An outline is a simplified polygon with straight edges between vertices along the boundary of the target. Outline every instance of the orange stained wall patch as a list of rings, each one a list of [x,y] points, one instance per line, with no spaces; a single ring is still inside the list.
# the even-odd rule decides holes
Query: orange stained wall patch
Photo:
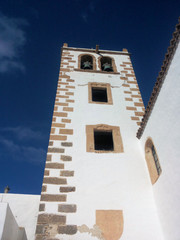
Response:
[[[96,210],[96,224],[100,229],[105,240],[119,240],[123,232],[123,227],[124,223],[123,218],[123,211],[121,210]]]

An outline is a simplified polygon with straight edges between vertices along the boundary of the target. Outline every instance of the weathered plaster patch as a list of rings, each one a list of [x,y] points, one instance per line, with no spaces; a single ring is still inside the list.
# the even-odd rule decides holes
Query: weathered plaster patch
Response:
[[[97,225],[94,225],[93,228],[88,228],[88,226],[84,224],[80,226],[78,226],[78,231],[82,233],[86,232],[92,235],[93,236],[98,238],[99,239],[103,240],[104,238],[102,237],[102,233],[100,229]]]
[[[65,240],[85,240],[83,239],[90,240],[105,240],[102,236],[102,235],[101,231],[97,225],[94,225],[93,228],[89,228],[87,225],[83,224],[83,225],[76,227],[78,228],[78,232],[75,235],[71,236],[59,234],[58,233],[55,237],[58,239]]]

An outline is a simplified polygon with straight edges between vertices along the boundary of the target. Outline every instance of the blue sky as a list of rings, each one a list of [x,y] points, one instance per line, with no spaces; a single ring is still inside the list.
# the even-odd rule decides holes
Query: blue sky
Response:
[[[4,186],[9,185],[12,193],[40,194],[49,135],[59,69],[60,49],[64,42],[73,47],[95,48],[96,43],[100,45],[100,49],[119,50],[126,47],[132,54],[131,58],[145,105],[146,106],[162,63],[180,13],[180,1],[171,0],[167,1],[123,1],[91,0],[87,1],[77,0],[68,0],[64,1],[58,0],[0,0],[0,7],[0,117],[0,160],[1,164],[0,173],[0,192],[4,191]]]

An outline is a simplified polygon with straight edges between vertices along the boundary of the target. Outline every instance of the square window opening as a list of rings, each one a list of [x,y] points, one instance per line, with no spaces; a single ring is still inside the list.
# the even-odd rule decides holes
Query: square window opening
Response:
[[[108,151],[112,151],[114,150],[114,146],[113,139],[112,131],[99,131],[95,130],[94,133],[94,140],[95,150]]]
[[[107,88],[102,88],[92,87],[92,101],[99,102],[108,102],[107,93]]]

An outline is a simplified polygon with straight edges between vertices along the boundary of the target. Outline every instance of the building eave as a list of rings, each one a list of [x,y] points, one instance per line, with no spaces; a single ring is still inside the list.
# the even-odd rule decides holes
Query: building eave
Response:
[[[170,45],[167,50],[164,61],[158,76],[149,100],[148,104],[146,108],[145,113],[141,121],[140,127],[137,132],[137,138],[140,139],[144,131],[150,116],[160,91],[163,84],[172,60],[176,51],[178,45],[180,40],[180,19],[179,17],[179,22],[176,26],[173,36],[170,42]]]

